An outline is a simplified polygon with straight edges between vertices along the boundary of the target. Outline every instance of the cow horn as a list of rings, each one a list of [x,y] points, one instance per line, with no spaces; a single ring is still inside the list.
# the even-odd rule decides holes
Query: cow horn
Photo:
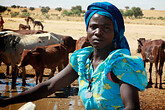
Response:
[[[140,40],[136,40],[141,44],[139,45],[143,46],[143,44]]]

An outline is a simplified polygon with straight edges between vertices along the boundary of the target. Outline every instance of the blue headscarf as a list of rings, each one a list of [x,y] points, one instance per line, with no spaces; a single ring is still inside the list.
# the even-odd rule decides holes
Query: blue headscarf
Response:
[[[114,40],[113,38],[113,43],[116,44],[116,48],[119,49],[126,49],[130,50],[128,43],[124,35],[125,29],[124,23],[122,15],[117,7],[112,4],[108,2],[96,2],[88,6],[87,11],[85,14],[85,20],[86,26],[86,30],[88,29],[88,25],[91,18],[95,13],[105,16],[109,17],[112,21],[114,25],[115,35]]]

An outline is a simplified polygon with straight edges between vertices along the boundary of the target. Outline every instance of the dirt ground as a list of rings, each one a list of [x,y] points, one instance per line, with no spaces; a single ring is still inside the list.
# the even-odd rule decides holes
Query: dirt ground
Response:
[[[161,25],[153,25],[133,24],[125,24],[125,35],[129,43],[131,50],[132,55],[141,56],[139,53],[136,53],[137,45],[137,39],[143,37],[147,39],[161,39],[165,40],[165,26]],[[155,69],[153,66],[153,75],[152,73],[153,79],[153,83],[152,87],[148,88],[144,91],[139,91],[140,100],[141,110],[165,110],[165,103],[164,105],[165,99],[165,67],[164,65],[163,72],[163,76],[162,80],[163,84],[162,85],[163,89],[154,88],[155,82]],[[32,102],[36,104],[36,110],[84,110],[84,108],[77,94],[73,94],[66,98],[56,98],[54,94],[47,98]],[[62,21],[46,20],[43,22],[44,26],[44,30],[51,32],[58,33],[56,34],[68,35],[72,36],[75,40],[82,36],[86,36],[85,27],[85,26],[84,22],[80,22]],[[23,18],[5,18],[5,23],[4,28],[17,29],[20,23],[26,24]],[[16,90],[12,90],[11,91],[10,86],[5,86],[5,90],[0,89],[0,95],[3,96],[12,96],[24,90],[22,87],[17,87],[20,88]],[[0,108],[0,110],[15,110],[17,109],[25,103],[20,103],[22,104],[16,104],[10,105],[4,108]],[[34,74],[34,70],[31,66],[27,66],[26,68],[27,70],[27,74]],[[5,73],[5,68],[6,68],[3,64],[0,68],[0,73]],[[75,81],[72,85],[73,88],[76,88],[78,86],[77,81]],[[146,69],[149,78],[149,73],[148,68],[149,70],[149,64],[147,64]],[[49,70],[45,70],[45,75],[48,74]],[[26,89],[30,88],[32,86],[27,86]],[[5,85],[0,83],[0,87],[2,88],[2,85]],[[5,80],[10,82],[11,82],[10,78],[9,80]]]

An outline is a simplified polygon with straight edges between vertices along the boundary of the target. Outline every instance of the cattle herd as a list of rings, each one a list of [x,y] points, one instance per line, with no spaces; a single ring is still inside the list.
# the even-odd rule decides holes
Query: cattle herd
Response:
[[[19,30],[7,29],[5,29],[1,28],[0,37],[0,65],[2,62],[7,65],[6,75],[9,75],[9,66],[13,67],[12,68],[11,72],[12,78],[12,88],[16,88],[16,80],[18,75],[19,69],[22,69],[22,85],[24,86],[26,83],[26,73],[25,66],[30,65],[34,68],[36,75],[36,84],[38,84],[38,82],[42,82],[43,73],[45,68],[51,69],[50,75],[50,79],[53,76],[55,71],[56,71],[56,67],[58,67],[58,71],[62,70],[68,63],[69,61],[69,53],[75,52],[74,51],[90,45],[86,37],[82,37],[77,40],[73,39],[71,36],[67,36],[56,34],[51,32],[43,31],[43,27],[42,26],[42,30],[26,30],[26,29],[22,27],[25,25],[21,25]],[[161,40],[152,40],[150,39],[146,40],[145,38],[141,38],[137,40],[138,42],[138,48],[136,52],[141,53],[143,61],[144,61],[144,67],[146,64],[146,62],[150,62],[150,66],[149,71],[150,73],[149,84],[152,84],[152,67],[153,63],[155,64],[156,74],[156,81],[155,86],[157,89],[157,82],[158,74],[160,77],[160,83],[159,87],[161,90],[162,86],[162,82],[163,66],[165,58],[165,41]],[[26,20],[28,26],[30,19],[34,24],[35,22],[32,18],[32,21],[31,18],[24,19]]]
[[[38,75],[40,83],[42,80],[43,72],[44,68],[48,68],[52,70],[51,77],[54,72],[56,67],[58,66],[59,70],[62,70],[61,66],[66,66],[68,62],[68,54],[74,51],[75,51],[76,43],[77,40],[75,40],[70,36],[66,36],[60,35],[53,33],[47,33],[33,34],[25,35],[19,34],[15,32],[9,31],[2,31],[4,32],[0,32],[0,55],[1,59],[0,61],[5,63],[8,67],[9,66],[11,65],[12,69],[12,88],[15,88],[16,79],[17,77],[19,68],[18,67],[18,63],[20,63],[20,67],[22,67],[22,85],[26,85],[25,76],[25,66],[29,64],[32,65],[35,70],[37,78],[36,79],[36,85],[38,82]],[[25,30],[28,31],[30,30]]]

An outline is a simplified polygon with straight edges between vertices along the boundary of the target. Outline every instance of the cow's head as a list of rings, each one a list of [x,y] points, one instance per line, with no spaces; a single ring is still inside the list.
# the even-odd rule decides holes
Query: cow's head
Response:
[[[145,38],[140,38],[137,40],[138,42],[137,54],[138,53],[142,52],[141,51],[141,46],[142,48],[144,41],[145,43]]]
[[[28,66],[26,65],[31,64],[29,63],[35,61],[33,60],[35,56],[35,59],[39,53],[37,52],[32,51],[30,50],[24,49],[22,54],[21,59],[18,65],[18,67]]]
[[[81,48],[88,47],[86,46],[91,46],[91,45],[88,39],[86,38],[84,43],[82,44]]]
[[[63,37],[64,45],[66,48],[68,53],[74,52],[76,47],[76,41],[78,41],[74,39],[70,36],[65,36],[67,37]]]

